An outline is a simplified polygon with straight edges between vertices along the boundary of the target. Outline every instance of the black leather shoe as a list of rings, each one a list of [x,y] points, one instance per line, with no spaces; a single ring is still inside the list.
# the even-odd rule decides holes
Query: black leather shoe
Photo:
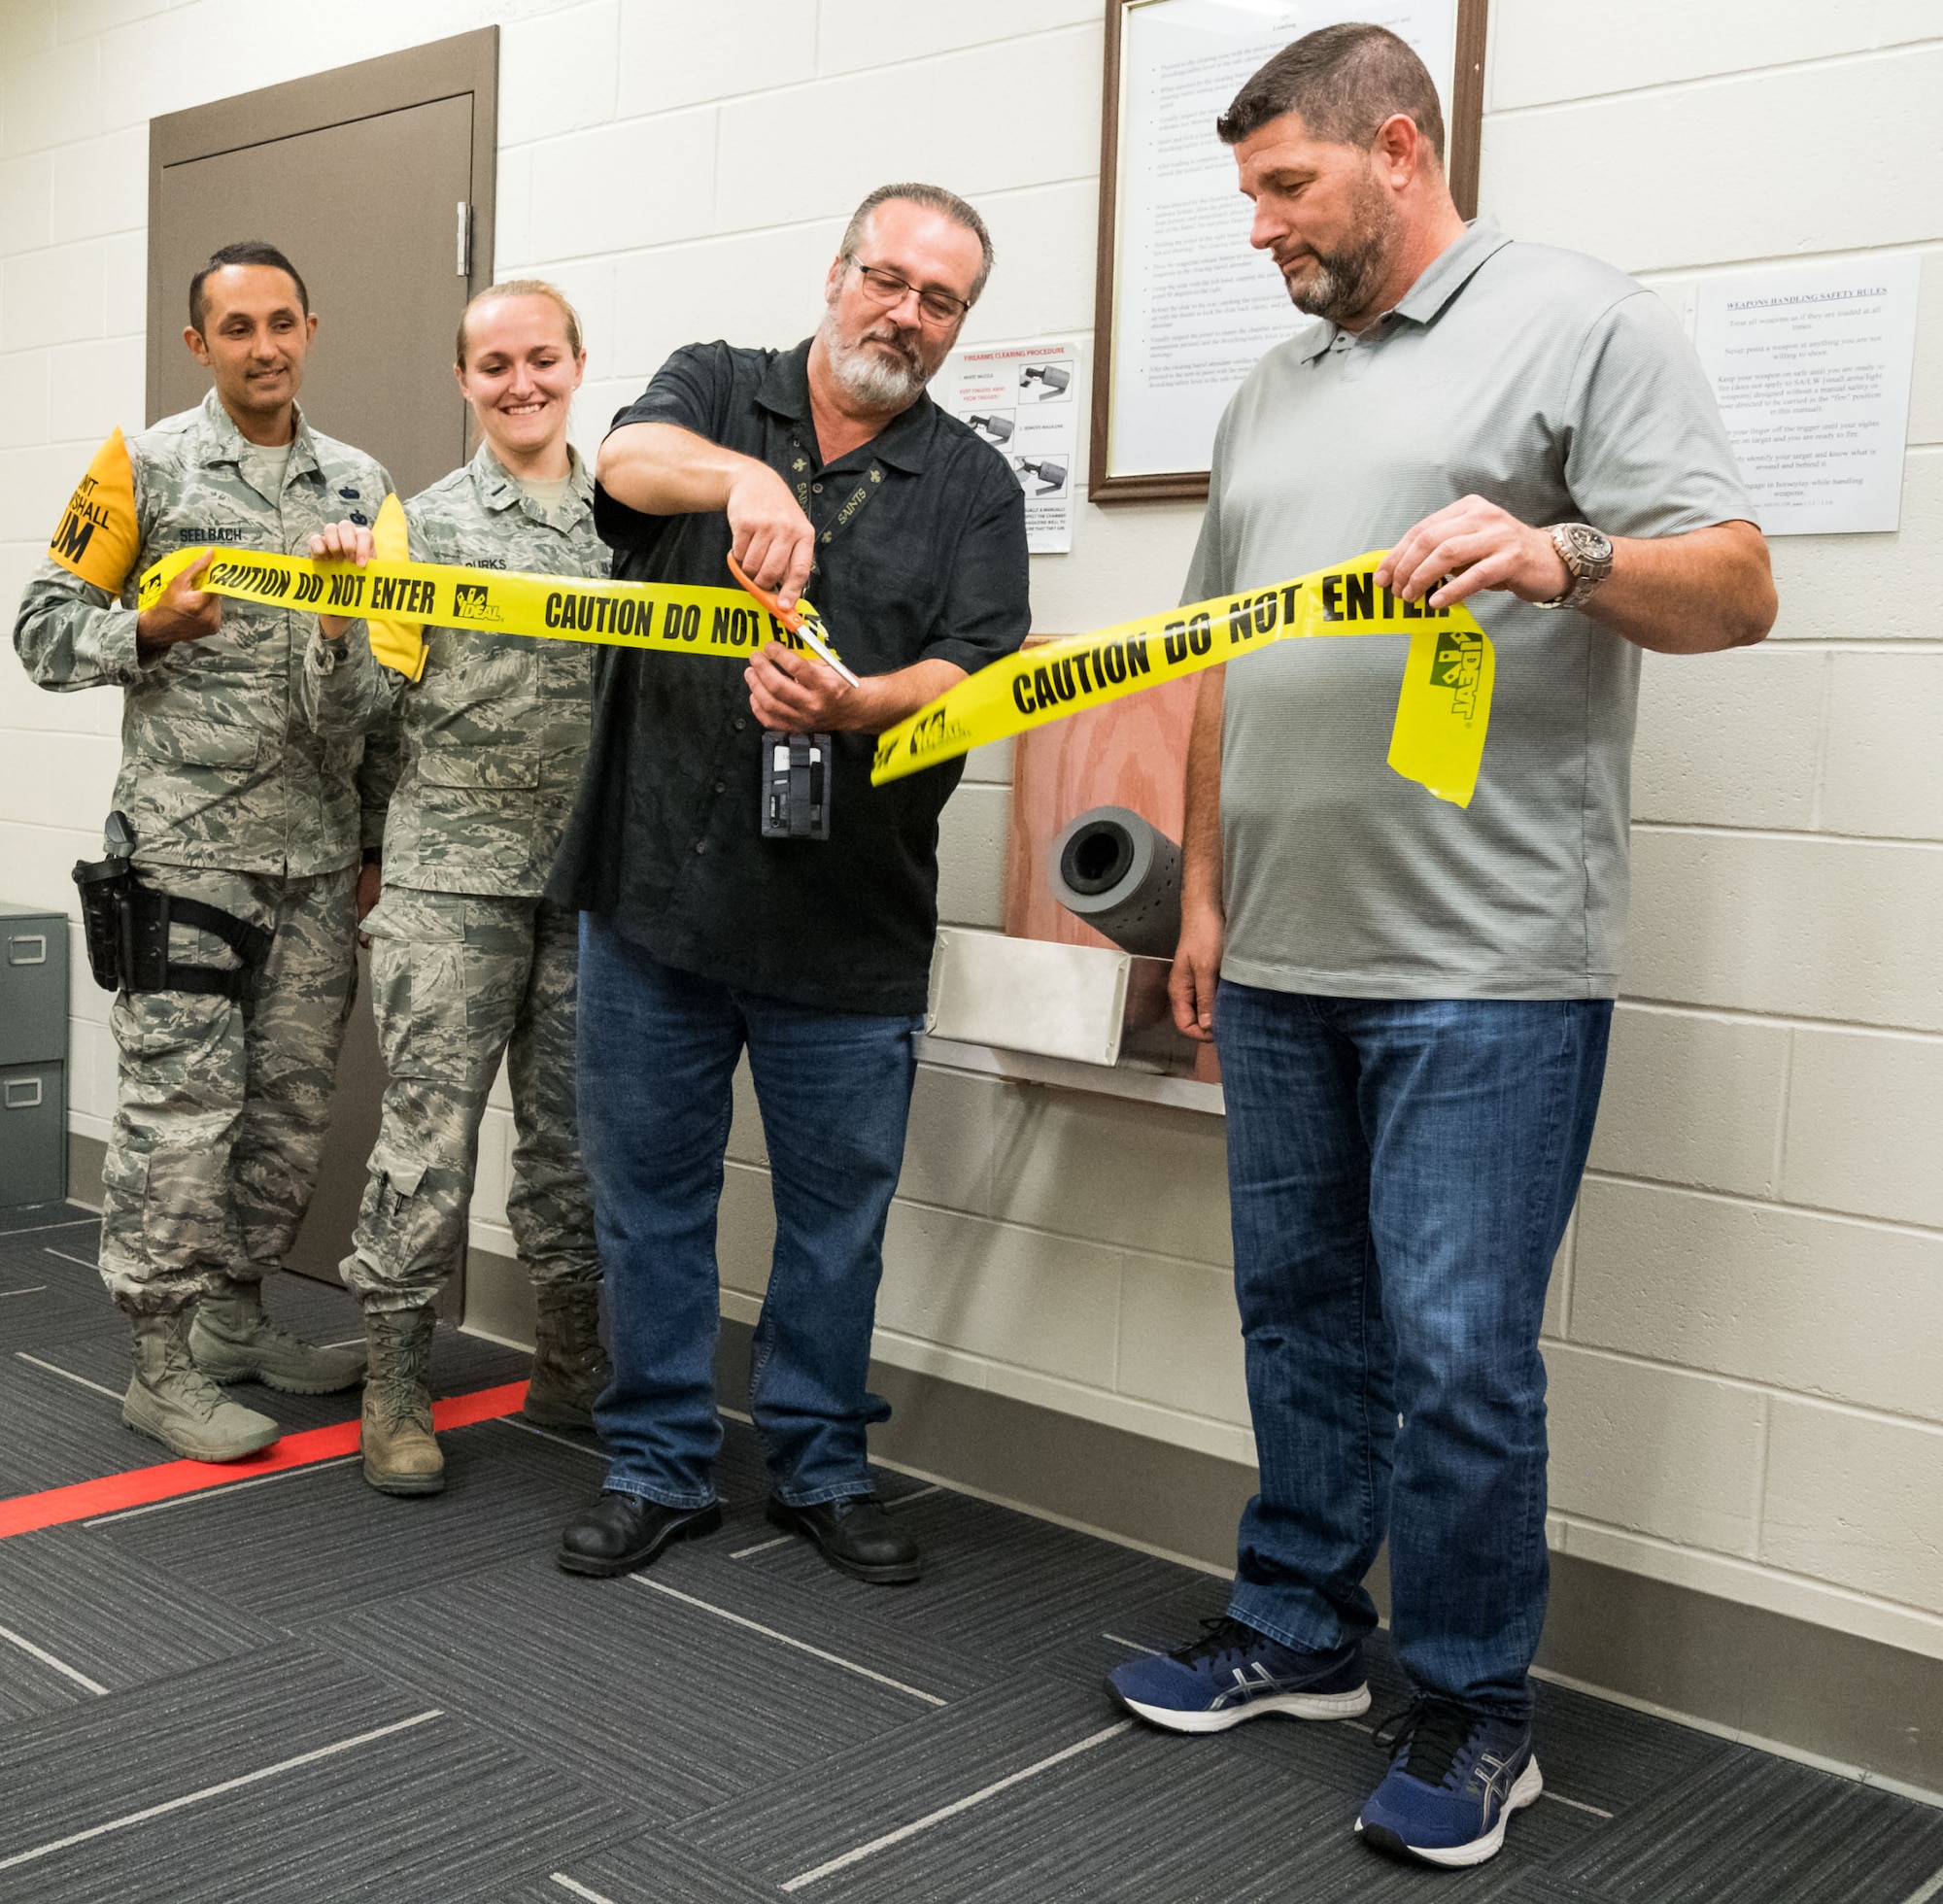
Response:
[[[767,1517],[775,1527],[809,1538],[832,1567],[862,1581],[888,1584],[917,1581],[923,1571],[921,1551],[913,1538],[891,1517],[877,1496],[865,1494],[806,1508],[792,1507],[772,1495],[767,1505]]]
[[[564,1527],[557,1554],[558,1566],[572,1574],[608,1578],[647,1566],[671,1542],[713,1534],[723,1523],[719,1502],[700,1509],[675,1509],[629,1492],[608,1490]]]

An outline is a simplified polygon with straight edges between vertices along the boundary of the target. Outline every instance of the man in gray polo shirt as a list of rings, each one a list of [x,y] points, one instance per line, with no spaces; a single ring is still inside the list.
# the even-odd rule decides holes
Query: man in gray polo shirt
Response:
[[[1217,435],[1210,502],[1184,599],[1228,595],[1389,546],[1379,580],[1408,600],[1467,601],[1497,647],[1496,705],[1469,807],[1442,803],[1384,765],[1406,645],[1400,636],[1285,643],[1203,679],[1190,749],[1181,937],[1172,986],[1180,1028],[1218,1042],[1226,1094],[1236,1272],[1262,1488],[1244,1513],[1228,1616],[1201,1642],[1115,1669],[1111,1689],[1137,1715],[1176,1731],[1213,1732],[1269,1711],[1325,1719],[1368,1709],[1360,1645],[1378,1619],[1363,1579],[1388,1537],[1394,1649],[1414,1696],[1358,1826],[1370,1843],[1436,1864],[1481,1863],[1501,1846],[1507,1818],[1543,1789],[1530,1743],[1528,1668],[1542,1628],[1547,1583],[1544,1371],[1538,1344],[1548,1274],[1577,1191],[1597,1106],[1627,898],[1629,760],[1642,650],[1693,654],[1760,640],[1776,612],[1766,552],[1710,391],[1680,327],[1653,293],[1589,256],[1521,243],[1455,212],[1442,167],[1442,116],[1428,72],[1401,40],[1373,25],[1311,33],[1256,73],[1218,124],[1256,208],[1252,243],[1273,255],[1298,307],[1320,320],[1267,355],[1232,400]]]

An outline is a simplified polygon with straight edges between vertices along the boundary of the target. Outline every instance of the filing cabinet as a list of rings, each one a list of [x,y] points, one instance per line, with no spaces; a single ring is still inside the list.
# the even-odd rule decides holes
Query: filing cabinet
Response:
[[[0,1208],[60,1200],[66,1193],[69,922],[65,913],[0,902]]]

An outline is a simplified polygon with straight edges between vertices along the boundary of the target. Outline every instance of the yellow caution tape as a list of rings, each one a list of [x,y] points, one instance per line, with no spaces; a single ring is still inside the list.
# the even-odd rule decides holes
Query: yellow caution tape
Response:
[[[1374,551],[1336,566],[1266,588],[1211,599],[1027,650],[980,670],[878,737],[871,782],[881,785],[999,740],[1294,638],[1409,634],[1388,757],[1392,769],[1461,807],[1473,797],[1488,724],[1495,667],[1494,646],[1468,609],[1403,602],[1374,581],[1386,551]],[[803,652],[802,640],[739,589],[572,578],[379,559],[362,567],[256,551],[187,549],[173,553],[142,575],[139,604],[150,607],[177,575],[212,552],[218,557],[199,586],[210,592],[265,605],[367,619],[379,658],[416,680],[424,668],[423,625],[696,655],[736,656],[772,639]]]
[[[1494,673],[1493,644],[1465,606],[1432,609],[1425,600],[1407,604],[1375,583],[1375,572],[1388,551],[1378,551],[1269,588],[1218,597],[1022,651],[970,676],[878,738],[871,782],[879,785],[962,755],[975,746],[1017,734],[1294,638],[1410,634],[1387,765],[1441,799],[1466,807],[1474,792],[1488,723]]]
[[[260,551],[222,549],[197,588],[225,596],[301,612],[558,639],[682,654],[729,657],[749,653],[767,638],[806,653],[799,637],[756,604],[740,588],[597,580],[395,560],[373,560],[363,567]],[[139,586],[139,607],[152,606],[175,577],[212,551],[193,547],[172,553],[144,573]]]

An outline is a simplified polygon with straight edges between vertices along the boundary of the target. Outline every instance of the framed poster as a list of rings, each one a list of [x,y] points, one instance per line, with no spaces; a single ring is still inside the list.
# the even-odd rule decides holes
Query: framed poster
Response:
[[[1386,26],[1418,51],[1437,84],[1446,118],[1448,172],[1460,213],[1475,216],[1487,0],[1108,0],[1089,496],[1095,502],[1206,497],[1213,431],[1230,395],[1262,354],[1305,323],[1271,260],[1247,244],[1252,208],[1237,187],[1234,158],[1212,126],[1249,75],[1280,49],[1319,26],[1359,19]]]
[[[1910,399],[1916,353],[1922,258],[1916,254],[1875,254],[1836,260],[1815,260],[1700,279],[1694,289],[1695,341],[1765,535],[1887,532],[1899,528]]]

